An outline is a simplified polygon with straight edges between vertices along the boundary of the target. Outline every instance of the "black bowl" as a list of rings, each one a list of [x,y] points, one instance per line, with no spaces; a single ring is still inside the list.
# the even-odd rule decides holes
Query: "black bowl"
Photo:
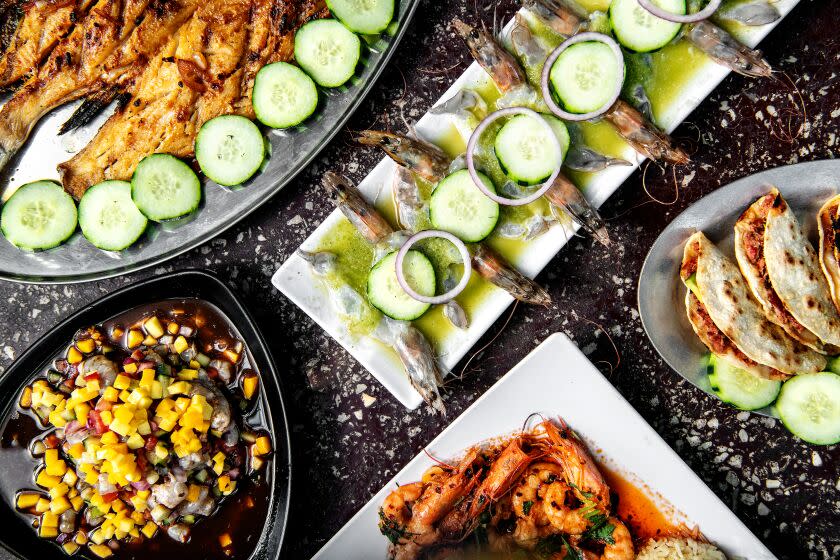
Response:
[[[260,374],[267,407],[265,420],[273,436],[276,448],[269,466],[270,494],[266,519],[259,536],[259,540],[249,560],[274,560],[279,557],[286,527],[290,499],[291,477],[290,440],[281,386],[274,363],[256,324],[235,293],[207,271],[187,270],[145,280],[111,293],[76,313],[50,330],[17,359],[0,380],[0,425],[4,430],[23,387],[45,371],[59,353],[64,351],[75,333],[81,328],[102,323],[135,307],[165,300],[191,298],[202,300],[215,306],[235,328],[245,344],[254,367]],[[14,509],[13,497],[6,488],[0,507],[0,558],[57,558],[64,555],[51,542],[38,538],[36,533]],[[0,464],[0,480],[4,477],[14,465]]]

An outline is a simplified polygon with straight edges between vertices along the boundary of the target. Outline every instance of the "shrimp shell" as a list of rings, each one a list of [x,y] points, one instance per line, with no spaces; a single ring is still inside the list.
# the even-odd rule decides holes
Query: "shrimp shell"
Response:
[[[344,177],[332,172],[328,172],[323,177],[322,184],[336,205],[360,233],[371,243],[377,244],[393,232],[393,228],[388,223],[361,195],[359,191]]]
[[[612,124],[620,135],[637,151],[654,160],[663,160],[675,164],[684,164],[690,161],[688,154],[680,148],[674,146],[670,137],[651,123],[638,111],[630,105],[622,100],[618,100],[603,117]]]
[[[466,42],[474,58],[479,64],[491,77],[501,92],[505,93],[520,85],[527,84],[527,79],[523,70],[511,54],[502,47],[488,31],[471,26],[456,18],[453,22],[453,26]]]
[[[523,6],[531,12],[540,20],[551,29],[562,36],[567,37],[574,35],[583,29],[584,23],[579,15],[558,2],[547,0],[523,0]],[[581,17],[585,17],[584,13]]]
[[[685,36],[687,40],[718,63],[740,74],[750,77],[771,77],[772,69],[768,62],[764,59],[761,51],[752,49],[744,45],[727,32],[707,20],[687,26]]]
[[[781,14],[775,6],[766,0],[746,0],[738,2],[729,2],[717,10],[714,15],[717,20],[736,22],[748,26],[759,26],[769,24],[774,22],[781,18]]]
[[[465,311],[455,300],[451,300],[444,305],[443,310],[443,314],[452,325],[463,330],[469,327],[469,321]]]
[[[418,187],[411,171],[404,167],[396,165],[392,185],[392,195],[397,212],[397,221],[401,227],[413,232],[419,231],[424,223],[428,222],[428,210],[426,204],[422,201]]]
[[[439,386],[442,382],[442,377],[430,345],[424,335],[409,323],[395,320],[386,317],[383,320],[393,339],[393,347],[402,362],[411,385],[414,387],[432,409],[444,415],[447,413],[439,392]]]
[[[486,246],[481,244],[475,246],[475,252],[472,259],[474,270],[488,281],[507,292],[516,299],[525,303],[541,305],[548,307],[552,301],[550,295],[536,283],[511,267],[498,255]]]
[[[436,183],[446,176],[451,160],[441,149],[431,143],[405,136],[379,131],[365,130],[358,133],[355,140],[363,145],[377,147],[383,150],[399,165],[407,168],[423,178]]]
[[[562,208],[571,216],[573,220],[605,246],[609,246],[611,242],[605,223],[597,211],[588,201],[580,190],[566,177],[560,174],[544,196],[552,204]]]
[[[599,153],[585,146],[576,145],[570,148],[563,163],[563,165],[575,171],[588,172],[596,172],[614,166],[629,166],[633,164],[623,159],[609,157]]]

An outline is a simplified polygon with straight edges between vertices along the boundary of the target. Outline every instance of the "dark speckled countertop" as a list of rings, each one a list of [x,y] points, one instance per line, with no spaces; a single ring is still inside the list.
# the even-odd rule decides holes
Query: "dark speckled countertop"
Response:
[[[586,238],[574,239],[547,267],[539,279],[549,290],[556,304],[550,309],[517,306],[502,335],[470,363],[463,380],[449,383],[445,397],[451,420],[551,333],[559,330],[570,336],[701,478],[782,559],[840,559],[840,446],[817,448],[796,441],[777,421],[729,408],[689,385],[661,361],[644,334],[636,308],[636,282],[646,252],[664,226],[693,201],[724,184],[754,172],[789,163],[835,157],[840,151],[840,26],[836,1],[803,0],[762,45],[770,62],[796,83],[808,114],[790,112],[799,98],[783,79],[758,81],[731,75],[674,134],[696,148],[692,163],[664,176],[651,166],[644,191],[641,173],[636,173],[602,209],[616,243],[608,250]],[[409,413],[311,320],[270,285],[270,276],[330,211],[314,186],[322,172],[333,169],[360,180],[380,157],[350,145],[348,131],[342,131],[311,168],[244,222],[208,244],[157,268],[117,279],[73,286],[35,286],[0,283],[0,372],[57,321],[104,294],[138,279],[189,267],[206,267],[239,291],[260,324],[279,365],[290,406],[295,476],[287,558],[309,558],[387,481],[448,423],[423,409]],[[410,31],[374,91],[349,124],[349,128],[384,127],[403,132],[406,123],[419,118],[469,63],[467,51],[447,26],[454,16],[493,23],[494,3],[487,1],[423,1]],[[514,2],[498,2],[498,17],[511,15]],[[306,379],[310,374],[326,384],[320,391],[310,389]],[[476,348],[489,343],[505,321],[505,315]]]

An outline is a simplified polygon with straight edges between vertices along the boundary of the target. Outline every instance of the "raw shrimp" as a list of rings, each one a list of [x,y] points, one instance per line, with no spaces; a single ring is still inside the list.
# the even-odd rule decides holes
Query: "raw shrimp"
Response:
[[[375,245],[381,242],[394,231],[388,222],[363,198],[359,192],[347,179],[332,172],[327,172],[323,178],[322,183],[335,204],[359,232],[371,243]]]
[[[435,115],[450,115],[454,117],[467,120],[476,119],[482,119],[487,113],[487,105],[483,98],[477,93],[470,89],[462,89],[446,101],[430,109],[429,113]]]
[[[674,146],[670,137],[648,121],[640,112],[624,101],[619,99],[603,116],[635,150],[654,160],[663,160],[676,164],[684,164],[690,161],[688,154],[680,148]]]
[[[781,15],[776,7],[767,0],[736,0],[727,2],[716,11],[714,15],[715,19],[719,20],[735,22],[749,26],[757,26],[769,24],[774,22],[781,18]]]
[[[451,160],[440,148],[424,141],[386,132],[367,130],[359,132],[355,140],[364,145],[382,148],[399,165],[409,168],[423,178],[436,183],[447,175]]]
[[[573,145],[570,148],[564,160],[563,165],[575,171],[586,172],[597,172],[613,166],[629,166],[633,164],[623,159],[606,156],[595,151],[585,146],[579,145]]]
[[[571,36],[583,30],[585,23],[579,15],[574,13],[559,3],[545,0],[523,0],[523,6],[535,15],[553,31],[565,37]]]
[[[329,252],[309,252],[299,248],[296,253],[309,264],[312,270],[319,276],[326,276],[336,271],[337,256]]]
[[[439,392],[439,386],[442,382],[442,376],[433,352],[429,343],[425,336],[408,322],[395,320],[385,316],[376,330],[376,336],[386,344],[390,344],[397,353],[404,367],[410,383],[433,409],[442,414],[447,414]]]
[[[118,374],[118,370],[116,364],[111,360],[102,355],[95,355],[83,361],[80,365],[79,370],[79,374],[83,376],[97,373],[100,378],[100,394],[104,392],[106,388],[113,384]]]
[[[443,314],[451,324],[456,327],[463,330],[469,327],[469,321],[465,311],[455,300],[451,300],[445,304],[444,303]]]
[[[709,21],[705,20],[685,27],[684,34],[685,39],[718,63],[740,74],[750,77],[771,77],[772,69],[759,50],[751,49],[741,43],[727,32]]]
[[[408,168],[401,165],[396,165],[392,185],[392,195],[396,211],[399,226],[413,232],[417,232],[424,228],[429,222],[428,205],[423,201],[413,174]]]
[[[475,28],[456,18],[453,22],[453,26],[465,41],[473,57],[492,78],[496,85],[503,94],[528,83],[524,72],[512,55],[502,48],[487,30]]]
[[[610,246],[610,238],[603,220],[597,211],[586,199],[581,191],[564,175],[560,174],[544,196],[551,204],[562,208],[579,224],[597,240],[605,246]]]
[[[551,303],[551,297],[545,290],[536,283],[511,267],[498,255],[487,246],[480,244],[474,246],[472,262],[475,271],[488,281],[507,292],[517,300],[531,304],[542,305],[548,307]]]

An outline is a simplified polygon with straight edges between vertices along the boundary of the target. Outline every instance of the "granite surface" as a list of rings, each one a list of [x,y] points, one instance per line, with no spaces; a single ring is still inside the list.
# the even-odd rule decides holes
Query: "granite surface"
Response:
[[[484,348],[476,359],[455,369],[464,379],[447,384],[445,402],[453,419],[549,334],[560,330],[572,338],[630,402],[731,509],[756,533],[780,559],[840,559],[840,446],[817,448],[796,441],[777,421],[728,408],[688,384],[663,363],[647,341],[636,310],[636,280],[646,252],[664,226],[691,202],[734,179],[779,165],[835,157],[840,147],[840,38],[836,2],[804,0],[762,45],[777,71],[776,80],[754,80],[732,75],[674,134],[693,149],[693,162],[670,173],[651,166],[644,183],[637,172],[602,209],[616,243],[608,250],[586,238],[575,238],[548,266],[539,279],[549,290],[556,304],[549,309],[519,306],[499,321],[475,348]],[[332,340],[269,284],[271,275],[330,211],[314,186],[325,170],[337,170],[359,180],[380,157],[351,145],[348,130],[341,132],[312,167],[245,221],[208,244],[159,267],[114,280],[67,286],[40,286],[0,283],[0,372],[57,321],[104,294],[138,279],[189,267],[209,268],[239,292],[259,322],[279,364],[289,403],[294,462],[293,502],[286,557],[307,559],[388,480],[448,423],[422,409],[410,414]],[[469,63],[466,50],[447,25],[454,16],[488,23],[513,13],[513,2],[423,0],[409,33],[391,64],[347,128],[381,127],[403,132],[407,123],[419,118]],[[308,387],[309,375],[327,384],[317,392]]]

